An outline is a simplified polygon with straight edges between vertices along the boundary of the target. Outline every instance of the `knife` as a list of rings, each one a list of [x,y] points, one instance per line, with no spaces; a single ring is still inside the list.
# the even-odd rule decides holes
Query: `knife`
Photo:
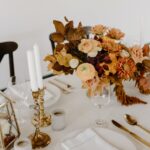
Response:
[[[123,130],[128,133],[137,140],[144,144],[145,145],[149,147],[150,147],[150,143],[145,140],[133,132],[129,130],[125,127],[119,123],[114,120],[112,120],[112,123],[117,127]]]

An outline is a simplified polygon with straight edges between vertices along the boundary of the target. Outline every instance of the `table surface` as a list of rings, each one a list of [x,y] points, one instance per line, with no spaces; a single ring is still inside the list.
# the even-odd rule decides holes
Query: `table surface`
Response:
[[[113,119],[119,122],[124,125],[129,129],[133,131],[148,141],[150,141],[150,135],[147,134],[137,127],[129,125],[126,123],[123,117],[126,113],[130,114],[136,117],[141,125],[142,125],[150,129],[150,104],[148,100],[150,100],[150,96],[140,94],[137,88],[136,89],[133,82],[126,82],[124,83],[126,91],[129,95],[136,96],[148,102],[148,104],[147,105],[139,104],[131,106],[123,106],[119,103],[118,103],[116,98],[112,92],[111,93],[111,100],[110,104],[101,109],[97,111],[95,107],[90,103],[89,99],[86,95],[86,91],[82,89],[81,88],[81,81],[75,76],[67,75],[69,76],[57,76],[57,78],[70,84],[74,87],[74,90],[69,94],[64,94],[62,93],[60,98],[59,101],[50,107],[45,109],[47,113],[51,113],[54,109],[59,108],[64,109],[66,113],[66,120],[67,124],[65,129],[60,131],[53,131],[51,127],[43,128],[40,130],[47,133],[51,136],[52,142],[50,145],[45,148],[42,149],[47,150],[53,150],[56,143],[57,143],[67,134],[73,131],[78,129],[82,129],[95,126],[94,125],[94,121],[98,118],[105,120],[109,123],[107,128],[118,132],[124,135],[134,143],[137,149],[138,150],[145,150],[150,149],[135,140],[129,135],[122,131],[112,125],[111,120]],[[22,137],[27,137],[32,133],[34,132],[34,128],[31,123],[32,114],[31,109],[30,109],[24,105],[19,104],[20,100],[16,98],[16,104],[14,104],[14,105],[18,118],[21,118],[27,121],[23,122],[25,121],[20,121],[19,123]],[[48,82],[47,81],[52,79],[56,77],[52,77],[45,80],[46,84]]]

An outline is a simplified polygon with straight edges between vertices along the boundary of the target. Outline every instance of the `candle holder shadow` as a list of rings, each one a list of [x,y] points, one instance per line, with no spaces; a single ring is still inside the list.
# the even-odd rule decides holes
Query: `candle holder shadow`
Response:
[[[51,117],[47,118],[44,112],[44,98],[43,100],[44,92],[44,88],[43,90],[35,91],[37,92],[32,92],[32,94],[34,101],[36,109],[35,108],[36,112],[34,113],[34,117],[32,121],[32,122],[36,129],[35,128],[35,133],[31,134],[29,137],[31,141],[32,145],[33,150],[34,149],[37,148],[41,148],[45,147],[49,144],[51,143],[51,139],[49,135],[40,131],[40,127],[44,127],[51,124]]]

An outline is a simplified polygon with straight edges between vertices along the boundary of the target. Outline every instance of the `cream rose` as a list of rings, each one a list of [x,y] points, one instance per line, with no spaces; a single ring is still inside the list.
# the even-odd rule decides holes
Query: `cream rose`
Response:
[[[76,68],[79,64],[79,60],[74,58],[75,59],[71,59],[69,63],[70,67],[72,68]]]
[[[129,57],[130,55],[126,50],[122,50],[120,53],[120,56],[123,57]]]
[[[95,57],[97,55],[98,51],[102,50],[101,49],[101,45],[100,42],[92,39],[84,39],[82,40],[81,41],[81,42],[78,46],[79,51],[80,51],[87,54],[87,55],[91,57]]]

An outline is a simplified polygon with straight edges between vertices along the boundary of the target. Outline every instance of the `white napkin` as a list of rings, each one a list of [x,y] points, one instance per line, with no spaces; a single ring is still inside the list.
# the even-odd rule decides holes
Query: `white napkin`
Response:
[[[117,150],[117,148],[116,148],[107,142],[95,133],[96,132],[89,128],[85,130],[76,136],[66,140],[61,143],[62,147],[66,150],[101,150],[99,149],[104,150]]]

